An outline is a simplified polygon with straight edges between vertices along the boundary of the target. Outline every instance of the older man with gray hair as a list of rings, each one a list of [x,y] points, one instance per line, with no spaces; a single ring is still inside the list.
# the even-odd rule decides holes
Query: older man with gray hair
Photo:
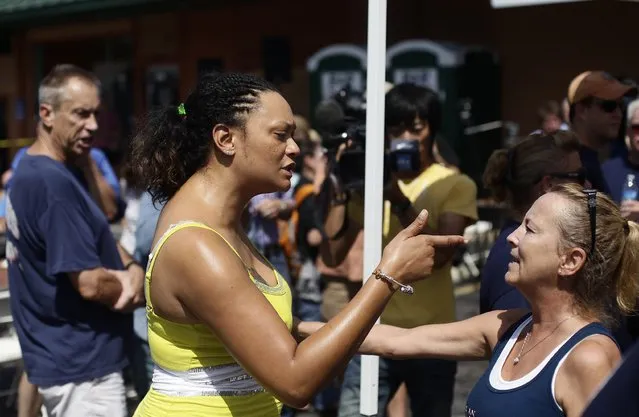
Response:
[[[71,65],[58,65],[42,80],[39,90],[39,105],[40,127],[36,141],[25,153],[13,176],[7,200],[7,253],[11,308],[29,382],[37,386],[42,396],[47,413],[52,417],[125,417],[127,413],[122,370],[127,363],[125,347],[132,330],[131,315],[126,313],[143,302],[144,270],[115,241],[110,231],[102,199],[94,199],[73,173],[72,167],[85,167],[86,171],[96,171],[90,155],[94,135],[98,128],[96,114],[100,105],[99,92],[100,82],[92,73]],[[100,187],[95,180],[92,187]]]
[[[639,190],[638,184],[639,180],[639,99],[631,102],[627,108],[627,121],[625,142],[628,149],[627,155],[616,157],[605,162],[602,166],[602,171],[612,198],[617,202],[621,204],[622,212],[627,218],[635,221],[639,220],[639,203],[637,196],[634,197],[627,192],[624,198],[624,189],[630,181],[635,183],[635,191]]]

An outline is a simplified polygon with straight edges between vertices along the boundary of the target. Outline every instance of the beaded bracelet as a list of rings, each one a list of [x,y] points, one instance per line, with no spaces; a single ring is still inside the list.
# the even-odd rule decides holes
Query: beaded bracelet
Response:
[[[396,280],[390,276],[384,273],[380,269],[376,269],[373,273],[376,279],[380,279],[392,285],[397,285],[402,293],[410,295],[414,294],[414,289],[412,286],[403,284]]]

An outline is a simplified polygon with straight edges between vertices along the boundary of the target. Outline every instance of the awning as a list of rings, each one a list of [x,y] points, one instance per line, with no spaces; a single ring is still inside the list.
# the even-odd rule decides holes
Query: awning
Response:
[[[492,8],[496,9],[517,7],[530,6],[540,6],[563,3],[588,2],[598,1],[600,2],[605,0],[491,0],[491,4]],[[639,1],[637,0],[620,0],[623,1]]]
[[[166,2],[166,0],[5,0],[0,2],[0,23],[11,23],[16,24],[56,17],[60,17],[97,12],[112,11]]]

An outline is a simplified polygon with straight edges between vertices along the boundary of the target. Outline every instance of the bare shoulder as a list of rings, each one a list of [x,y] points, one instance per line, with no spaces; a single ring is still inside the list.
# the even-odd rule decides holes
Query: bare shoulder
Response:
[[[579,378],[597,374],[610,372],[617,364],[621,358],[620,352],[616,344],[608,337],[604,335],[597,334],[589,337],[578,344],[570,353],[565,360],[564,366],[564,370],[575,378]]]
[[[206,271],[209,276],[219,270],[225,270],[229,267],[242,267],[241,260],[228,243],[214,231],[200,227],[185,227],[169,237],[158,254],[163,264],[172,269],[176,268],[185,272],[195,272],[197,277],[200,269]]]
[[[492,351],[498,342],[510,328],[529,312],[527,309],[514,309],[510,310],[497,310],[488,312],[474,317],[464,322],[483,333],[485,339]]]
[[[512,309],[510,310],[497,310],[485,313],[478,317],[483,317],[486,322],[485,326],[487,330],[486,333],[486,340],[492,352],[499,341],[515,323],[520,320],[523,316],[529,312],[527,309]]]
[[[569,353],[564,362],[558,370],[556,386],[557,399],[563,404],[564,408],[569,407],[579,401],[584,402],[596,391],[617,365],[621,358],[620,352],[616,344],[608,336],[597,334],[588,337],[576,345]]]
[[[250,280],[240,260],[222,238],[210,230],[200,227],[182,227],[167,234],[170,227],[166,222],[161,222],[158,227],[159,240],[165,239],[160,247],[155,243],[151,276],[150,295],[156,312],[164,318],[172,321],[189,323],[201,321],[196,311],[204,307],[205,301],[215,302],[216,306],[227,300],[235,300],[233,287],[249,287]]]
[[[215,294],[221,294],[221,287],[229,287],[235,285],[241,285],[242,280],[238,280],[240,274],[245,275],[246,271],[240,259],[220,235],[208,229],[200,227],[183,227],[170,235],[156,254],[156,262],[153,273],[154,281],[158,278],[162,281],[160,285],[164,290],[168,291],[181,300],[196,289],[205,291],[211,294],[215,289]]]
[[[497,334],[497,336],[500,340],[508,330],[525,316],[525,315],[530,313],[530,310],[523,308],[515,308],[508,310],[496,310],[485,314],[490,314],[495,322],[499,323]]]
[[[608,336],[597,334],[588,337],[580,342],[571,350],[561,366],[557,371],[557,377],[554,388],[556,401],[560,405],[568,417],[581,415],[590,398],[594,395],[614,369],[620,359],[620,352],[616,345]]]

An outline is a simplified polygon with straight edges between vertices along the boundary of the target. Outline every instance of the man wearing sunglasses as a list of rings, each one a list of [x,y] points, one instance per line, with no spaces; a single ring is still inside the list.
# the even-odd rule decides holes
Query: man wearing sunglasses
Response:
[[[605,150],[607,145],[614,141],[618,136],[622,118],[622,97],[631,91],[632,87],[623,84],[610,75],[602,71],[586,71],[573,79],[569,86],[568,93],[568,100],[570,104],[570,119],[572,127],[581,144],[580,155],[583,165],[587,172],[587,178],[594,188],[605,193],[610,193],[602,172],[598,152]]]
[[[626,129],[625,144],[628,150],[627,155],[619,156],[605,162],[602,166],[603,174],[610,191],[610,195],[614,201],[620,204],[624,215],[628,220],[639,221],[639,202],[635,199],[629,200],[623,197],[623,190],[629,174],[635,176],[636,180],[639,180],[639,99],[631,102],[627,108],[627,124]]]

